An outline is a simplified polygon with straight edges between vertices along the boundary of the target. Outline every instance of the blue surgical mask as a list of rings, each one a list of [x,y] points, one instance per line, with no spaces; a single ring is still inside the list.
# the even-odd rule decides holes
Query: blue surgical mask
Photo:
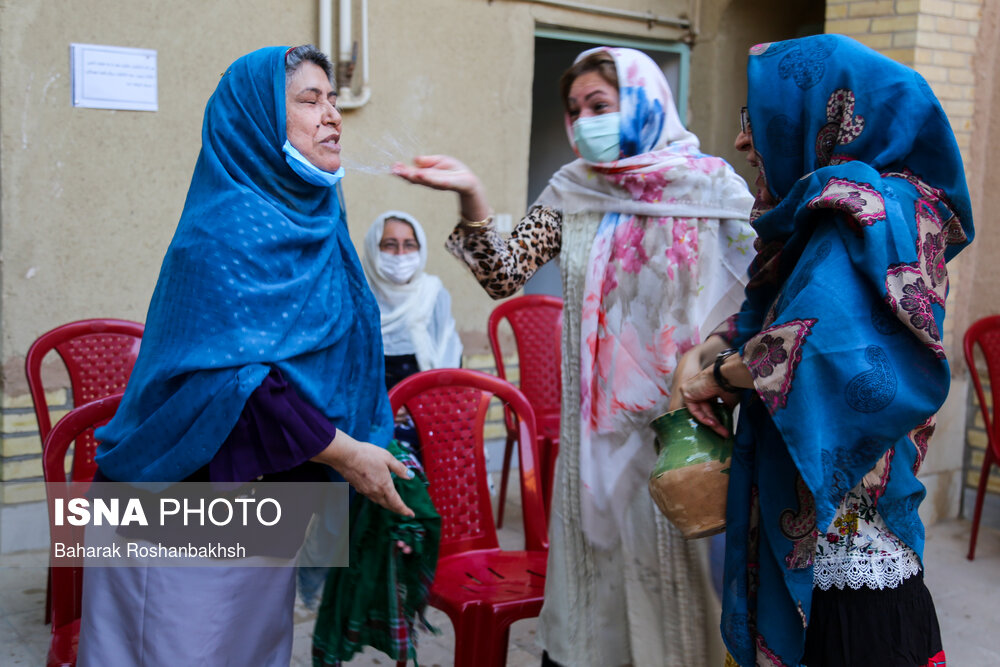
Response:
[[[283,146],[283,151],[286,155],[286,162],[302,179],[311,184],[322,187],[333,187],[342,179],[345,173],[343,166],[339,167],[337,171],[332,173],[319,169],[300,153],[287,139]]]
[[[577,119],[573,124],[573,133],[576,146],[582,158],[589,162],[596,163],[604,163],[613,161],[618,159],[620,155],[620,112],[613,112],[595,116],[583,117]]]

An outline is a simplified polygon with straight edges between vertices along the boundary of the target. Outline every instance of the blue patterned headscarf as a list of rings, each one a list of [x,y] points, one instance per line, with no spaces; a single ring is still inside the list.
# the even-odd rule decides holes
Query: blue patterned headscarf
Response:
[[[107,478],[124,481],[179,481],[210,461],[236,422],[247,399],[273,366],[278,368],[303,398],[321,410],[337,428],[356,438],[386,446],[391,436],[392,418],[385,390],[378,308],[366,282],[348,231],[340,189],[308,184],[288,166],[282,147],[285,142],[285,47],[269,47],[244,55],[227,69],[205,109],[200,153],[180,221],[164,260],[149,309],[140,353],[118,413],[97,435],[102,442],[96,461]]]
[[[753,222],[759,238],[744,309],[732,320],[735,344],[744,346],[743,357],[756,385],[744,398],[734,454],[729,495],[723,631],[729,650],[741,665],[798,665],[801,659],[811,602],[817,531],[825,531],[846,494],[863,479],[889,529],[922,557],[923,528],[916,510],[926,491],[916,477],[934,429],[934,415],[948,394],[950,373],[941,338],[948,285],[946,262],[973,239],[971,208],[961,157],[946,117],[929,86],[917,73],[844,36],[824,35],[753,47],[748,66],[748,110],[754,146],[761,156],[770,189],[780,203]]]

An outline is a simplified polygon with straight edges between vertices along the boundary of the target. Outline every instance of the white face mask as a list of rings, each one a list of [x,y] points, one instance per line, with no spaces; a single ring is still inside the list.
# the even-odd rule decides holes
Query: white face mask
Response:
[[[420,252],[413,252],[402,254],[396,254],[379,251],[379,267],[382,273],[390,280],[395,283],[400,285],[405,284],[414,276],[420,263]]]

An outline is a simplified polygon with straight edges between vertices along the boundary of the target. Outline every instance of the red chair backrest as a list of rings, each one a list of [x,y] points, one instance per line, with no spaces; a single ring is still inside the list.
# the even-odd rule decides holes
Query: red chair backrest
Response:
[[[47,487],[61,484],[90,482],[93,478],[96,467],[86,466],[81,470],[75,464],[76,456],[68,480],[65,468],[65,461],[69,447],[75,441],[79,441],[81,435],[93,436],[93,429],[108,422],[114,415],[120,403],[122,395],[116,394],[83,405],[72,410],[50,430],[43,443],[43,471]],[[51,572],[52,627],[60,627],[80,617],[82,588],[82,567],[52,567]],[[48,492],[50,522],[54,517],[53,496]],[[78,527],[75,533],[78,538],[77,542],[83,544],[83,527]]]
[[[25,364],[28,383],[39,428],[40,439],[44,442],[52,426],[41,375],[42,361],[49,352],[54,350],[64,362],[69,375],[74,406],[79,406],[124,390],[137,357],[144,328],[143,324],[125,320],[109,319],[89,319],[64,324],[40,336],[29,349]],[[90,476],[96,469],[93,459],[97,444],[89,432],[80,437],[74,450],[74,467],[91,467]]]
[[[535,417],[530,403],[513,385],[497,377],[468,369],[437,369],[414,374],[394,386],[388,393],[394,414],[404,405],[412,416],[419,438],[424,465],[430,484],[430,496],[442,519],[440,557],[476,549],[494,549],[499,547],[491,506],[484,455],[483,431],[491,398],[495,396],[516,416],[519,430],[518,444],[526,550],[547,549],[547,529],[545,521],[538,464]]]
[[[561,298],[545,295],[523,295],[501,303],[492,311],[488,320],[488,334],[499,378],[507,379],[498,332],[500,323],[505,319],[509,322],[516,344],[520,379],[517,386],[529,400],[538,418],[559,413],[561,405],[560,384],[559,345],[553,346],[553,342],[560,342],[561,320],[563,302]]]
[[[990,434],[989,441],[995,457],[1000,461],[1000,424],[995,417],[995,407],[1000,399],[1000,315],[992,315],[978,320],[972,324],[966,332],[963,340],[964,354],[981,409],[986,430]],[[990,384],[992,401],[986,401],[974,352],[977,344],[982,351]]]

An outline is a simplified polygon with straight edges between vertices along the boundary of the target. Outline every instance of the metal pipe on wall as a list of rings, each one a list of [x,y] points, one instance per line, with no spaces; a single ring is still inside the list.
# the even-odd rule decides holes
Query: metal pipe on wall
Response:
[[[591,5],[569,0],[510,0],[550,6],[599,15],[641,21],[650,24],[660,24],[688,30],[692,29],[692,23],[689,19],[670,17],[653,14],[651,10],[643,12]]]
[[[352,59],[352,32],[351,19],[352,11],[351,0],[339,0],[339,21],[338,26],[339,30],[338,47],[339,56],[338,59],[341,63]]]
[[[371,89],[369,85],[368,10],[368,0],[361,0],[361,10],[362,14],[360,48],[362,85],[356,94],[353,87],[348,85],[341,85],[338,92],[338,106],[342,109],[353,109],[361,107],[368,102],[371,96]],[[345,67],[354,60],[354,50],[352,18],[352,0],[338,0],[338,48],[337,69],[342,84],[346,81],[343,74]],[[328,55],[333,53],[332,34],[333,0],[319,0],[319,49]]]
[[[332,39],[332,0],[320,0],[319,5],[319,48],[324,54],[331,55]]]

